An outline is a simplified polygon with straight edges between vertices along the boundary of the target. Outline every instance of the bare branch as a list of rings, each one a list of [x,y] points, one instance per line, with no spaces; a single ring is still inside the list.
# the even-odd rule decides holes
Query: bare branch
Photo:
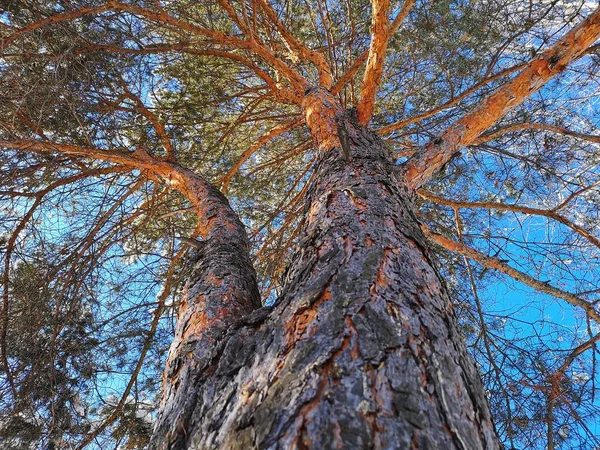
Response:
[[[511,277],[539,291],[567,301],[571,305],[581,308],[585,311],[587,315],[598,323],[600,323],[600,315],[595,309],[593,305],[571,293],[556,288],[544,282],[538,280],[525,273],[511,267],[497,258],[488,256],[476,250],[461,243],[454,241],[432,231],[426,225],[422,224],[421,227],[425,235],[433,242],[450,251],[460,254],[473,260],[490,269],[494,269]]]
[[[548,210],[510,204],[491,202],[462,202],[449,200],[435,195],[422,189],[418,191],[420,196],[433,202],[456,208],[475,208],[494,209],[504,211],[510,211],[533,215],[537,215],[551,218],[565,225],[582,236],[595,246],[600,248],[600,240],[594,236],[588,231],[568,219],[562,215],[556,212],[556,208]]]
[[[118,167],[111,167],[78,173],[68,177],[62,178],[36,193],[35,200],[12,233],[6,245],[5,256],[4,255],[2,306],[0,313],[1,318],[0,339],[0,355],[12,393],[16,397],[16,391],[12,374],[8,361],[6,350],[6,339],[8,326],[9,308],[9,278],[11,263],[11,257],[18,237],[32,217],[36,210],[40,206],[46,194],[62,186],[67,185],[88,177],[123,171],[123,169]]]
[[[120,415],[122,410],[142,368],[147,354],[151,347],[165,306],[165,302],[167,298],[171,293],[175,271],[178,262],[185,253],[186,248],[182,248],[174,257],[166,273],[166,281],[161,294],[158,298],[158,304],[153,314],[153,318],[135,367],[132,374],[118,403],[112,412],[103,422],[84,438],[83,442],[79,445],[78,450],[81,450],[89,444],[109,426],[117,420]]]
[[[593,135],[575,132],[563,127],[549,124],[525,122],[527,123],[522,123],[514,124],[499,128],[488,133],[481,135],[473,141],[471,145],[478,145],[495,139],[511,132],[527,129],[530,129],[547,131],[588,141],[594,143],[600,143],[600,135]]]
[[[276,137],[301,125],[303,121],[302,119],[294,119],[274,128],[266,134],[262,136],[244,152],[242,154],[237,161],[223,178],[221,182],[221,191],[226,194],[230,182],[233,177],[239,170],[242,165],[257,151],[270,141]]]

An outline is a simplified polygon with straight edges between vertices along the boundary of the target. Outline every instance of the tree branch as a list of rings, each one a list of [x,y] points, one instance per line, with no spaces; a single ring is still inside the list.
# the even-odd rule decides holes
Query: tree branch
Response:
[[[350,67],[338,80],[332,88],[331,91],[334,95],[340,92],[343,87],[353,78],[356,73],[369,57],[370,49],[367,49],[359,56],[355,60]],[[389,28],[387,39],[388,41],[399,28],[407,16],[415,2],[415,0],[406,0],[401,9]]]
[[[511,132],[527,129],[530,129],[547,131],[588,141],[594,143],[600,143],[600,135],[593,135],[575,132],[563,127],[549,124],[528,122],[526,123],[520,123],[504,126],[487,133],[481,135],[470,144],[473,145],[477,145],[491,141]]]
[[[229,184],[234,175],[238,172],[241,166],[257,151],[274,138],[297,127],[303,123],[303,119],[294,119],[296,120],[291,120],[279,126],[272,129],[266,134],[262,136],[244,152],[242,154],[237,161],[223,178],[221,182],[221,192],[226,195]]]
[[[217,42],[229,45],[235,48],[245,49],[254,53],[266,62],[282,72],[294,87],[297,93],[301,93],[308,87],[308,83],[306,79],[273,54],[270,49],[261,44],[256,39],[245,40],[216,31],[204,28],[172,16],[163,11],[157,12],[145,8],[119,2],[111,2],[113,10],[127,12],[143,17],[147,19],[166,24],[175,28],[212,39]]]
[[[178,262],[185,253],[185,249],[181,249],[174,257],[166,273],[166,281],[161,294],[158,299],[158,304],[154,312],[151,324],[149,329],[137,362],[132,374],[118,403],[110,415],[97,427],[89,434],[84,439],[77,449],[81,450],[89,444],[109,426],[118,419],[130,393],[136,381],[155,336],[165,305],[165,300],[171,293],[174,273]]]
[[[497,258],[488,256],[476,250],[461,243],[454,241],[432,231],[426,225],[421,224],[422,229],[427,238],[444,248],[450,251],[460,254],[473,260],[490,269],[494,269],[511,277],[539,291],[567,301],[571,305],[581,308],[585,311],[587,315],[598,323],[600,323],[600,315],[595,309],[593,305],[571,293],[559,289],[538,280],[525,273],[511,267]]]
[[[6,38],[0,41],[0,51],[10,46],[17,39],[21,36],[51,24],[67,21],[88,15],[96,14],[108,11],[112,9],[112,2],[107,2],[106,4],[95,7],[88,7],[51,16],[28,25],[19,29]]]
[[[544,216],[555,220],[563,224],[582,236],[594,245],[600,249],[600,240],[594,236],[588,231],[574,223],[562,215],[556,212],[556,208],[547,210],[530,207],[492,202],[464,202],[454,201],[437,196],[420,188],[418,192],[420,196],[428,200],[454,208],[478,208],[517,212],[525,214]]]
[[[430,110],[397,122],[380,128],[376,131],[380,134],[388,133],[400,129],[417,122],[431,117],[444,110],[456,105],[458,103],[484,86],[498,79],[511,74],[512,73],[525,67],[528,63],[522,63],[503,70],[482,80],[455,97],[452,98],[446,102]]]
[[[111,0],[95,8],[85,8],[49,17],[31,24],[18,30],[6,39],[0,43],[0,51],[10,45],[22,35],[43,27],[49,24],[64,21],[108,11],[124,12],[135,15],[196,35],[206,37],[216,42],[236,48],[248,50],[259,56],[262,60],[276,68],[286,76],[299,95],[309,86],[305,78],[273,54],[270,50],[255,39],[246,40],[225,34],[215,30],[207,29],[168,14],[162,9],[156,11],[146,8],[113,0]]]
[[[296,39],[288,29],[279,20],[275,11],[267,0],[252,0],[260,6],[290,49],[296,51],[305,59],[313,63],[316,67],[319,74],[319,82],[321,86],[330,89],[332,84],[332,71],[325,57],[321,52],[307,48],[303,43]]]
[[[389,0],[372,0],[372,14],[371,37],[368,59],[363,79],[363,85],[359,96],[359,100],[357,105],[358,117],[358,121],[363,127],[369,124],[374,109],[375,96],[379,86],[382,74],[389,37],[388,29],[390,24],[388,16],[390,7]]]
[[[465,146],[470,144],[498,120],[521,104],[547,82],[566,69],[571,62],[582,56],[585,52],[600,36],[600,8],[597,8],[592,14],[547,50],[528,64],[526,68],[500,89],[485,99],[476,107],[452,125],[438,138],[419,151],[404,164],[402,168],[409,187],[416,189],[423,185],[459,151]]]
[[[6,246],[2,279],[3,290],[2,295],[2,307],[0,311],[0,355],[7,377],[8,382],[14,397],[16,400],[16,390],[6,351],[6,339],[8,327],[9,307],[9,278],[11,263],[11,256],[17,241],[18,237],[32,217],[34,213],[48,193],[59,187],[93,176],[118,172],[124,169],[117,167],[111,167],[83,172],[64,178],[58,180],[36,193],[35,200],[11,234]]]

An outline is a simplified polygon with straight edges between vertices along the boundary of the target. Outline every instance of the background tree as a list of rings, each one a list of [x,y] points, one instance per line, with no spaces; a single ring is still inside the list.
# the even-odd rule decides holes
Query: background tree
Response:
[[[310,250],[321,237],[311,226],[317,218],[336,230],[344,216],[342,196],[327,203],[332,220],[305,209],[306,202],[318,205],[318,192],[342,192],[341,180],[328,177],[361,167],[366,146],[380,159],[391,151],[416,194],[418,218],[435,249],[436,264],[449,288],[461,330],[480,371],[500,439],[514,448],[592,448],[597,445],[596,363],[598,334],[598,134],[597,130],[598,14],[590,2],[355,2],[220,2],[6,2],[1,12],[1,124],[3,261],[0,345],[2,364],[2,446],[143,447],[150,437],[166,350],[175,335],[183,350],[210,351],[239,356],[220,365],[232,370],[206,379],[229,383],[244,361],[236,346],[254,343],[288,312],[293,329],[286,335],[302,349],[306,332],[324,346],[312,357],[328,357],[327,340],[318,341],[325,322],[342,345],[333,356],[355,355],[368,361],[374,400],[361,404],[366,430],[349,420],[347,425],[360,438],[383,446],[385,407],[376,400],[385,371],[360,336],[388,340],[366,325],[393,322],[407,312],[390,305],[384,314],[374,308],[363,322],[339,314],[348,304],[329,310],[327,288],[315,277],[302,284],[299,268],[311,266]],[[310,446],[310,402],[304,399],[303,421],[287,425],[299,429],[296,444]],[[240,324],[239,318],[261,305],[246,250],[250,249],[263,305],[279,302],[275,310],[262,309]],[[333,384],[346,376],[341,364],[324,364],[319,376]],[[346,128],[351,133],[349,162],[334,148]],[[236,402],[246,398],[260,420],[255,392],[240,390]],[[462,429],[447,418],[453,443],[464,446]],[[166,377],[179,373],[180,353],[173,351]],[[373,212],[381,192],[369,191],[363,202]],[[362,133],[360,125],[376,130],[386,144]],[[214,267],[234,267],[222,278],[209,270]],[[389,202],[408,196],[397,185]],[[395,391],[415,389],[414,375],[407,386],[392,385]],[[174,333],[173,311],[180,309],[179,331]],[[382,277],[398,288],[398,279],[383,270]],[[308,307],[297,304],[302,292],[312,299]],[[407,419],[417,429],[422,419],[416,412]],[[376,171],[395,171],[377,160]],[[252,416],[235,433],[252,428]],[[199,238],[204,243],[192,246],[186,237]],[[341,110],[356,105],[356,117]],[[444,391],[430,377],[437,396]]]

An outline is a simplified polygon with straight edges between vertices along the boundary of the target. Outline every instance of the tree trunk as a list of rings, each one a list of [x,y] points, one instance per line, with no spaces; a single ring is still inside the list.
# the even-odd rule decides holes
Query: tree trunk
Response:
[[[380,138],[361,127],[337,106],[330,110],[326,99],[315,97],[305,105],[308,124],[323,152],[307,195],[306,214],[298,249],[288,270],[281,297],[273,309],[262,308],[246,316],[221,334],[212,348],[190,347],[186,365],[193,365],[193,373],[177,403],[165,406],[156,427],[152,448],[169,449],[405,449],[495,449],[499,446],[481,383],[458,330],[446,288],[433,265],[428,247],[415,216],[412,197]],[[328,120],[343,124],[346,144],[350,149],[350,161],[342,159],[338,139],[320,136],[318,130],[330,133],[332,126],[322,123]],[[310,110],[320,112],[310,120]]]

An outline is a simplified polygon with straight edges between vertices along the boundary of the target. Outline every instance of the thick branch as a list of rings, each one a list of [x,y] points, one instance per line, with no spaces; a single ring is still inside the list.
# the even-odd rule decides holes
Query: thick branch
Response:
[[[528,66],[503,87],[485,99],[469,113],[449,127],[440,137],[426,146],[407,161],[403,166],[408,185],[414,189],[423,185],[453,157],[463,147],[472,143],[487,129],[509,112],[521,104],[547,82],[566,69],[568,64],[580,57],[600,36],[600,8],[597,8],[590,16],[537,58],[531,61]]]
[[[372,15],[371,38],[368,58],[363,80],[363,86],[361,90],[357,106],[359,123],[364,126],[368,125],[374,110],[375,95],[378,89],[383,71],[383,66],[389,38],[388,28],[389,24],[388,13],[389,15],[389,0],[372,0]]]
[[[112,151],[103,150],[92,147],[86,147],[68,144],[63,144],[34,140],[16,139],[11,141],[5,140],[0,140],[0,148],[17,150],[40,153],[55,152],[76,156],[87,157],[95,159],[141,169],[149,169],[148,161],[144,162],[135,158],[135,153],[124,150],[110,150]]]
[[[259,5],[276,28],[279,33],[291,50],[295,50],[305,59],[313,63],[316,67],[319,74],[319,84],[327,89],[331,88],[332,82],[332,78],[331,69],[325,57],[321,52],[307,48],[302,42],[298,41],[286,27],[279,20],[275,11],[267,0],[253,0]]]
[[[380,135],[400,129],[417,122],[431,117],[444,110],[454,106],[467,97],[491,82],[503,77],[511,74],[523,68],[528,64],[522,63],[503,70],[491,76],[485,78],[460,94],[452,98],[446,102],[430,110],[413,116],[383,127],[377,130]]]
[[[196,231],[203,238],[202,247],[197,256],[199,263],[196,267],[196,273],[190,284],[179,309],[179,317],[175,340],[171,349],[165,382],[166,397],[186,394],[178,389],[180,377],[177,360],[189,357],[186,349],[189,344],[201,340],[205,349],[214,344],[215,330],[226,329],[241,316],[261,306],[255,271],[249,257],[250,244],[244,226],[223,195],[204,178],[174,163],[156,159],[141,148],[131,152],[121,150],[109,151],[64,144],[22,140],[13,142],[0,141],[0,147],[13,149],[45,152],[54,151],[116,163],[144,170],[150,175],[163,180],[190,200],[196,212],[198,221]],[[126,397],[139,371],[160,317],[159,313],[154,317],[149,337],[125,393]],[[120,413],[121,402],[101,427],[107,427]],[[84,445],[94,439],[99,431],[95,431],[85,439]],[[169,417],[168,402],[166,408],[162,410],[167,421]],[[171,290],[167,284],[165,291]]]
[[[340,92],[343,87],[353,78],[356,73],[369,57],[370,49],[366,49],[362,54],[357,57],[350,67],[338,80],[332,88],[331,91],[334,95]],[[387,39],[388,41],[398,29],[410,11],[416,0],[406,0],[396,17],[389,28]]]

